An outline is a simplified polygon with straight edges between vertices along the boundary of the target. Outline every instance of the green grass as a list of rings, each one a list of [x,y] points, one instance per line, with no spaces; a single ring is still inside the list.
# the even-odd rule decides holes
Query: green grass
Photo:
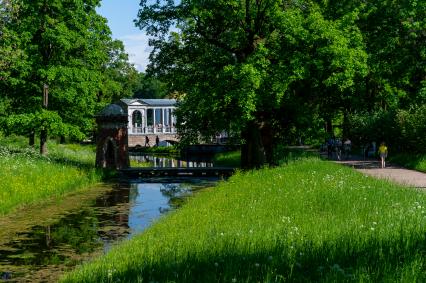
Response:
[[[397,154],[389,157],[389,161],[398,164],[407,168],[414,169],[420,171],[426,172],[426,154]]]
[[[114,248],[107,254],[65,276],[62,282],[311,282],[426,282],[426,197],[425,193],[368,177],[348,168],[313,158],[289,162],[287,166],[237,174],[214,188],[198,194],[180,209],[164,217],[139,236]]]
[[[180,151],[177,147],[173,146],[155,146],[151,147],[143,147],[132,149],[138,152],[150,154],[168,154],[177,155],[181,152]]]
[[[216,166],[231,167],[240,167],[241,165],[241,152],[239,151],[233,151],[229,152],[219,153],[214,156],[213,162]]]
[[[37,149],[27,148],[25,138],[20,137],[0,138],[0,216],[9,213],[18,207],[45,200],[47,198],[60,196],[66,193],[87,187],[101,180],[101,172],[96,171],[94,167],[95,154],[93,146],[67,145],[60,145],[50,141],[48,145],[49,151],[48,156],[43,157],[38,154]]]
[[[152,167],[152,166],[151,162],[146,162],[135,160],[130,159],[130,167],[136,168],[134,167],[143,168]]]

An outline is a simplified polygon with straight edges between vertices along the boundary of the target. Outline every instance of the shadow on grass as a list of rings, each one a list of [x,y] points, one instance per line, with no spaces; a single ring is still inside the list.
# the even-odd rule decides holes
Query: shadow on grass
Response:
[[[251,253],[239,253],[230,248],[220,254],[211,253],[200,256],[189,252],[185,258],[160,258],[157,263],[143,266],[131,266],[126,272],[113,273],[112,283],[116,280],[127,282],[265,282],[392,282],[398,281],[421,282],[426,282],[425,262],[422,257],[425,253],[425,235],[416,238],[412,237],[393,241],[380,240],[372,239],[357,246],[357,238],[343,237],[318,247],[306,241],[302,247],[293,249],[289,245],[279,244],[275,245],[274,249]]]

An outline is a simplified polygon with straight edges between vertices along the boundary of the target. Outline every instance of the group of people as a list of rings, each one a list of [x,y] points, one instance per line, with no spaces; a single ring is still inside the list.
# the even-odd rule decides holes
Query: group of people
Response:
[[[150,141],[148,136],[145,136],[145,145],[143,146],[148,147],[150,146]],[[160,143],[159,138],[159,136],[156,136],[156,140],[155,145],[158,146],[159,146],[159,141]]]
[[[346,138],[343,143],[341,139],[334,137],[330,137],[326,142],[328,158],[333,159],[342,160],[342,152],[345,159],[350,158],[352,148],[352,144],[350,139]],[[379,156],[381,161],[381,168],[386,168],[386,160],[388,153],[388,148],[384,142],[382,142],[377,150],[375,141],[364,148],[364,157],[368,157],[370,152],[372,156],[376,156],[376,152]]]
[[[341,160],[342,156],[342,152],[344,154],[344,158],[346,159],[350,158],[350,154],[352,149],[352,144],[351,140],[347,138],[342,142],[342,140],[338,138],[334,137],[331,137],[331,138],[327,140],[327,150],[328,158],[334,158],[334,154],[337,160]]]

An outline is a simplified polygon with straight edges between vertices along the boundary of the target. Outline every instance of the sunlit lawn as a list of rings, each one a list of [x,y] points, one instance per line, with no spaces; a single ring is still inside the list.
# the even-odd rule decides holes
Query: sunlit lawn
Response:
[[[166,216],[138,237],[114,248],[106,255],[80,268],[63,279],[67,282],[293,282],[424,282],[426,278],[426,208],[426,195],[421,192],[364,176],[348,168],[311,158],[294,162],[282,167],[237,174],[217,187],[198,194],[179,210]]]
[[[0,142],[0,215],[5,214],[20,206],[43,200],[43,199],[54,196],[59,196],[65,193],[86,187],[100,181],[101,175],[94,168],[94,161],[95,155],[92,147],[85,147],[78,145],[59,145],[53,142],[49,142],[49,155],[46,157],[41,157],[36,150],[26,147],[23,138],[3,139]]]

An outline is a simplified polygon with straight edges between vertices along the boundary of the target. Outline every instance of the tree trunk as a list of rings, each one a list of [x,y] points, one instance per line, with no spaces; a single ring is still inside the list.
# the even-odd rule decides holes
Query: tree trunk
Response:
[[[40,133],[40,154],[43,155],[47,154],[47,131],[46,129],[42,129]]]
[[[334,134],[331,118],[327,118],[326,121],[325,128],[326,134],[327,132],[328,137],[330,137],[334,136]]]
[[[274,136],[272,128],[270,123],[268,122],[263,122],[261,125],[260,130],[263,148],[264,148],[266,163],[272,166],[276,165],[276,162],[274,158]]]
[[[263,146],[261,132],[259,126],[256,122],[252,121],[247,124],[246,128],[242,131],[241,136],[244,142],[241,148],[241,167],[244,169],[248,169],[259,168],[264,165],[266,159],[264,147]]]
[[[29,136],[29,146],[34,147],[35,143],[35,132],[33,128],[30,132],[28,138]]]
[[[348,112],[346,109],[343,114],[344,115],[343,118],[343,123],[342,127],[343,133],[343,138],[348,138],[349,136],[349,131],[350,133],[349,125],[350,127],[349,122]]]
[[[66,141],[65,136],[61,135],[60,138],[60,144],[65,144]]]

